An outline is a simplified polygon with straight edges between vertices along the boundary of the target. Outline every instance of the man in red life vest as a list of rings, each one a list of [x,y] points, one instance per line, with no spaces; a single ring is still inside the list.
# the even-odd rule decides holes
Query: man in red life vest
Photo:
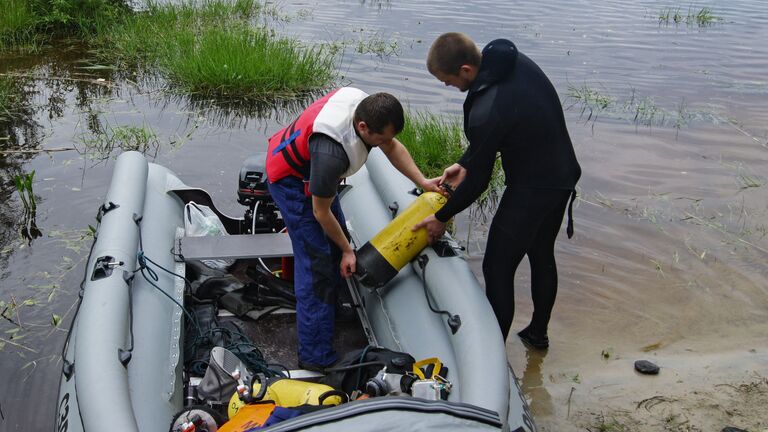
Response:
[[[333,346],[336,288],[343,286],[341,276],[348,277],[355,271],[356,263],[355,253],[344,233],[345,222],[336,193],[340,180],[353,174],[362,167],[372,149],[379,147],[394,166],[417,185],[428,191],[438,191],[437,179],[427,180],[415,164],[407,149],[394,137],[404,126],[403,107],[394,96],[384,93],[369,95],[359,89],[344,87],[330,93],[312,104],[292,123],[269,139],[266,166],[270,192],[280,210],[291,238],[294,254],[294,279],[297,307],[298,355],[300,368],[319,370],[332,364],[338,359]]]

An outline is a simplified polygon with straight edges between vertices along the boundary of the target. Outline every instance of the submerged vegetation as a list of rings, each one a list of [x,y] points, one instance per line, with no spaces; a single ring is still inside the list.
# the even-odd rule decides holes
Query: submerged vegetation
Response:
[[[80,140],[86,148],[81,152],[92,159],[101,160],[108,158],[116,148],[124,151],[138,151],[145,155],[149,154],[155,156],[160,146],[159,140],[155,132],[147,128],[135,126],[122,126],[108,127],[103,130],[99,130],[98,133],[81,137]]]
[[[716,124],[725,122],[725,120],[710,112],[689,110],[683,99],[673,110],[663,108],[650,96],[641,97],[632,88],[627,98],[618,99],[586,84],[579,86],[569,85],[567,95],[565,110],[579,107],[582,118],[586,117],[584,122],[595,122],[600,115],[631,122],[635,124],[650,127],[671,127],[678,131],[695,120],[706,121]]]
[[[336,53],[324,46],[306,47],[294,39],[279,36],[259,20],[272,13],[256,0],[195,0],[169,4],[160,4],[150,1],[142,11],[131,10],[124,0],[0,0],[3,4],[0,20],[0,51],[21,50],[37,47],[55,37],[72,36],[89,46],[102,63],[119,65],[121,70],[128,69],[152,75],[157,73],[168,81],[173,88],[186,93],[242,99],[269,100],[294,97],[327,86],[335,77]]]
[[[710,8],[706,7],[699,9],[688,9],[687,13],[683,13],[679,7],[677,8],[666,8],[661,10],[658,16],[659,24],[680,24],[684,23],[691,26],[705,27],[723,21],[723,18],[716,16]]]

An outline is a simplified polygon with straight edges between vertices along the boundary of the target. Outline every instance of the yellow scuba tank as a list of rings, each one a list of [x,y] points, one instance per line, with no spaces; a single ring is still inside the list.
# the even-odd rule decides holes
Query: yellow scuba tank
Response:
[[[279,377],[267,379],[266,389],[261,396],[262,383],[254,382],[252,390],[254,395],[261,395],[256,399],[266,401],[274,401],[275,406],[288,407],[294,407],[302,405],[338,405],[342,403],[340,393],[328,385]],[[245,404],[240,398],[239,393],[234,393],[230,400],[228,407],[228,417],[232,419]]]
[[[409,262],[428,245],[428,235],[425,228],[412,232],[413,226],[440,209],[446,203],[447,198],[437,192],[424,192],[416,200],[374,237],[357,251],[356,273],[363,284],[372,287],[380,287],[388,282]]]

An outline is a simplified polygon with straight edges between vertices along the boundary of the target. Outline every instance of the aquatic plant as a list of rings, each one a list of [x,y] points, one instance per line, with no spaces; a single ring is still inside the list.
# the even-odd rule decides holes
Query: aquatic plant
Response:
[[[407,111],[404,130],[397,137],[408,149],[417,165],[428,178],[440,176],[445,168],[459,160],[466,146],[466,141],[459,118],[442,117],[429,112],[418,112]]]
[[[416,164],[426,177],[431,178],[441,176],[445,168],[457,162],[463,154],[467,144],[460,119],[439,116],[428,112],[415,112],[407,111],[405,126],[398,138],[408,149]],[[489,186],[470,208],[469,213],[470,220],[485,223],[490,215],[494,212],[498,205],[504,185],[504,175],[501,166],[500,159],[497,159]],[[467,244],[471,235],[471,226],[467,234]]]
[[[663,127],[672,127],[677,134],[682,128],[687,126],[693,121],[705,121],[714,124],[719,124],[726,121],[712,112],[690,110],[683,98],[677,105],[674,110],[666,109],[660,106],[652,96],[639,96],[635,89],[631,89],[628,98],[620,99],[606,94],[585,84],[580,87],[569,85],[567,97],[564,101],[564,109],[569,110],[575,107],[579,107],[581,118],[586,117],[585,123],[592,121],[592,128],[600,114],[609,118],[626,120],[635,124],[650,127],[656,126]]]
[[[33,183],[35,172],[34,170],[30,173],[18,174],[14,176],[14,182],[19,196],[26,211],[32,212],[36,212],[36,202],[33,190]]]
[[[706,7],[696,10],[689,8],[686,14],[682,13],[679,7],[677,8],[666,8],[661,10],[658,16],[659,24],[671,24],[669,23],[679,24],[684,23],[688,25],[702,27],[712,25],[717,22],[724,21],[721,17],[716,16],[713,12],[711,8]]]
[[[616,102],[615,98],[608,96],[589,86],[585,83],[581,86],[577,87],[569,83],[567,94],[568,99],[573,100],[572,104],[566,107],[566,110],[578,104],[581,108],[580,116],[588,115],[585,122],[594,121],[596,120],[600,112],[608,109]]]
[[[274,37],[267,29],[235,28],[212,28],[204,30],[197,38],[184,37],[177,40],[177,49],[164,66],[171,80],[187,92],[243,97],[257,99],[293,97],[327,85],[334,77],[334,57],[323,47],[305,48],[293,39]]]
[[[29,51],[36,51],[45,43],[54,37],[69,36],[76,36],[86,38],[93,35],[96,28],[103,27],[107,23],[113,23],[121,16],[129,12],[129,8],[124,0],[2,0],[0,19],[0,51],[16,50]]]
[[[2,0],[2,5],[0,8],[3,12],[0,15],[0,52],[16,47],[35,47],[36,35],[31,29],[37,21],[37,17],[33,14],[28,0]]]
[[[87,155],[90,159],[103,160],[109,157],[115,150],[128,151],[138,151],[145,155],[150,154],[154,156],[159,148],[160,144],[159,140],[155,132],[148,128],[130,125],[111,127],[113,126],[100,127],[95,133],[87,135],[81,136],[79,140],[86,147],[80,152]]]
[[[355,51],[359,54],[373,54],[381,58],[399,55],[401,51],[397,40],[395,39],[386,39],[378,33],[375,33],[369,37],[365,37],[362,33],[356,44]]]
[[[17,192],[24,207],[24,212],[20,232],[21,236],[26,240],[30,246],[33,240],[42,236],[42,231],[36,226],[36,214],[37,204],[33,189],[35,170],[30,173],[16,174],[14,180]]]
[[[294,39],[276,36],[276,32],[253,23],[266,10],[255,0],[239,0],[232,2],[220,0],[176,4],[149,4],[146,11],[128,16],[117,25],[102,29],[95,41],[97,52],[103,61],[149,69],[156,68],[179,90],[190,93],[261,100],[295,96],[327,85],[335,76],[335,54],[325,47],[305,47]]]

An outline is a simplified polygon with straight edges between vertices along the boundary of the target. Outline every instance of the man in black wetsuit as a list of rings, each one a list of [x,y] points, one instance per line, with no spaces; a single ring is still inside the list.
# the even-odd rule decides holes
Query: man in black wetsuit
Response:
[[[431,45],[427,61],[428,71],[446,85],[456,87],[467,95],[464,105],[464,129],[469,145],[459,162],[446,169],[440,181],[456,188],[455,192],[443,208],[416,225],[414,229],[426,227],[431,242],[445,232],[445,222],[472,204],[488,186],[497,155],[501,155],[506,187],[490,228],[483,264],[486,292],[506,341],[514,315],[514,274],[524,255],[528,255],[531,267],[531,286],[534,309],[531,323],[518,334],[527,345],[542,349],[548,348],[547,329],[557,290],[557,273],[554,252],[554,245],[567,206],[569,215],[567,230],[569,239],[573,231],[571,208],[575,195],[575,186],[581,173],[566,126],[561,104],[555,89],[544,73],[530,58],[519,52],[512,42],[502,39],[493,40],[480,52],[472,40],[460,33],[445,33]]]

